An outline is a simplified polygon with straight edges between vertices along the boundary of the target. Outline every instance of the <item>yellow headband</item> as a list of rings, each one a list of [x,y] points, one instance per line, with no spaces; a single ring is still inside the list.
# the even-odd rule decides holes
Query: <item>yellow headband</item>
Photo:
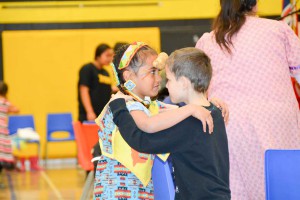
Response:
[[[139,49],[144,46],[148,44],[141,42],[135,42],[129,46],[124,53],[120,61],[118,68],[120,70],[126,68],[129,64],[132,58]]]

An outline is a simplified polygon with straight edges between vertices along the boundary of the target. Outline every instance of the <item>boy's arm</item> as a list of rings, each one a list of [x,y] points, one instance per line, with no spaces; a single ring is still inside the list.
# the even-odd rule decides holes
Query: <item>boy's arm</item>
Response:
[[[199,132],[201,125],[197,126],[199,130],[193,130],[193,127],[191,127],[187,120],[184,121],[176,125],[169,129],[155,133],[156,134],[149,134],[139,129],[135,123],[132,117],[128,111],[124,99],[119,99],[112,101],[109,105],[114,117],[114,122],[118,127],[121,134],[124,139],[131,147],[140,152],[149,153],[163,153],[174,152],[188,145],[190,145],[189,141],[194,141],[188,137],[195,137],[196,134],[193,132]],[[187,133],[187,128],[189,128],[189,132],[190,131],[194,133]]]

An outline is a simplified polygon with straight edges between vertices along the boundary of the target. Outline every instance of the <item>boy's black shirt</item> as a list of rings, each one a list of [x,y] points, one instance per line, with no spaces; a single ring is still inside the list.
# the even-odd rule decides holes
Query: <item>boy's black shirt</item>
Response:
[[[170,128],[159,132],[150,134],[144,132],[137,127],[132,117],[128,111],[124,99],[116,99],[110,103],[110,108],[113,113],[115,123],[119,128],[121,134],[124,139],[131,147],[140,152],[157,154],[171,152],[175,173],[175,179],[179,192],[176,193],[176,199],[188,200],[205,199],[209,200],[230,199],[229,178],[229,158],[227,137],[223,118],[220,110],[212,104],[206,108],[211,111],[214,123],[214,134],[204,133],[201,122],[194,117],[190,117]]]

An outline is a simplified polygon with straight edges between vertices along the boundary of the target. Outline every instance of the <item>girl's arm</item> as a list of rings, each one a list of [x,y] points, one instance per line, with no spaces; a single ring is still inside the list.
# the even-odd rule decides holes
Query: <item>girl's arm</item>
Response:
[[[9,105],[8,109],[8,113],[19,113],[19,109],[15,106],[13,105]]]
[[[221,109],[222,113],[222,115],[226,124],[228,123],[229,117],[229,110],[228,106],[225,102],[220,99],[216,98],[211,98],[209,101],[211,102],[220,109]]]
[[[213,133],[213,120],[211,115],[209,111],[201,106],[187,105],[182,107],[169,110],[150,117],[142,111],[138,110],[134,110],[130,112],[135,122],[139,128],[145,132],[152,133],[160,131],[169,128],[182,121],[190,116],[193,116],[201,121],[203,126],[203,131],[206,132],[206,123],[209,128],[209,133]],[[120,92],[112,96],[111,101],[118,98],[124,98],[126,101],[132,98],[127,95],[125,95]]]
[[[209,128],[209,133],[212,133],[213,129],[213,121],[209,111],[206,109],[200,106],[191,105],[187,105],[176,109],[169,110],[150,117],[146,115],[143,111],[135,110],[131,111],[130,113],[138,127],[145,132],[152,133],[160,131],[169,128],[182,121],[190,116],[193,116],[197,118],[202,122],[203,126],[203,131],[206,132],[206,124],[208,124]]]

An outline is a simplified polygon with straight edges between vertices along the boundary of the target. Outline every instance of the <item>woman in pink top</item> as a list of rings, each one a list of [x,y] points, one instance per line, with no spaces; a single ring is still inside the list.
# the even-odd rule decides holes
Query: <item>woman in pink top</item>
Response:
[[[203,34],[195,46],[204,51],[211,59],[213,70],[213,76],[209,92],[209,98],[214,97],[220,98],[229,104],[230,116],[227,128],[230,156],[230,184],[233,200],[265,200],[264,181],[264,153],[266,149],[272,148],[287,149],[300,148],[300,114],[290,77],[292,74],[300,83],[300,41],[293,32],[285,23],[256,17],[256,0],[221,0],[221,10],[214,23],[212,32]]]

